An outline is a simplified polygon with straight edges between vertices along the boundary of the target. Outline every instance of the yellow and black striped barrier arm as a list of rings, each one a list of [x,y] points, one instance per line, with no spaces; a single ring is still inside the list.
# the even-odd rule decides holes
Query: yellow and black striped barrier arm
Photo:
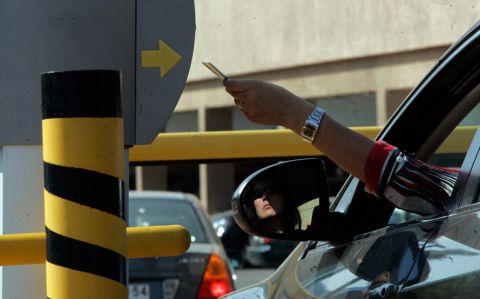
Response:
[[[124,187],[124,133],[120,97],[120,75],[118,71],[97,70],[88,71],[51,72],[42,74],[42,118],[44,174],[44,194],[45,206],[47,297],[52,299],[69,298],[128,298],[126,265],[127,246],[126,237],[126,199]]]

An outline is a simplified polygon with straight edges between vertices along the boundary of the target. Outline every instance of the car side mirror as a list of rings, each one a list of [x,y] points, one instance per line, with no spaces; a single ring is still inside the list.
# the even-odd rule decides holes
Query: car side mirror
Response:
[[[331,241],[343,238],[342,232],[346,231],[345,218],[343,214],[329,211],[329,199],[325,167],[322,159],[308,158],[276,163],[259,170],[248,177],[240,184],[234,193],[232,200],[232,208],[234,212],[234,219],[243,230],[252,234],[275,239],[298,240],[318,240]]]

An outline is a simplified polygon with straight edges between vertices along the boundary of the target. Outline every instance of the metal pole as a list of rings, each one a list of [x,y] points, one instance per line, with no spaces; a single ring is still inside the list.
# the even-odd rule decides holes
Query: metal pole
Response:
[[[126,257],[127,253],[125,208],[124,132],[120,98],[120,75],[118,71],[100,70],[87,71],[50,72],[42,74],[42,123],[43,141],[45,220],[47,260],[46,265],[47,297],[52,299],[63,298],[128,298],[126,266]]]

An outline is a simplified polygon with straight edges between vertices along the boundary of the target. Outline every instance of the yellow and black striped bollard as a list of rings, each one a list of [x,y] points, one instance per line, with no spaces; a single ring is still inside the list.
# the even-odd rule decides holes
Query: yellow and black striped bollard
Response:
[[[52,299],[73,298],[128,298],[126,264],[127,249],[126,236],[126,205],[124,185],[125,170],[124,163],[124,135],[120,96],[120,75],[118,71],[96,70],[86,71],[51,72],[42,74],[42,130],[43,134],[44,188],[47,259],[46,263],[47,297]]]

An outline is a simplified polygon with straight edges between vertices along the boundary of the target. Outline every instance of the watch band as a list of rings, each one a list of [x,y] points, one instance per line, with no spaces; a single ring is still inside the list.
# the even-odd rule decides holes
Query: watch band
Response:
[[[314,140],[322,119],[324,115],[325,111],[322,108],[316,107],[315,108],[307,118],[301,131],[301,134],[302,140],[311,144]]]

